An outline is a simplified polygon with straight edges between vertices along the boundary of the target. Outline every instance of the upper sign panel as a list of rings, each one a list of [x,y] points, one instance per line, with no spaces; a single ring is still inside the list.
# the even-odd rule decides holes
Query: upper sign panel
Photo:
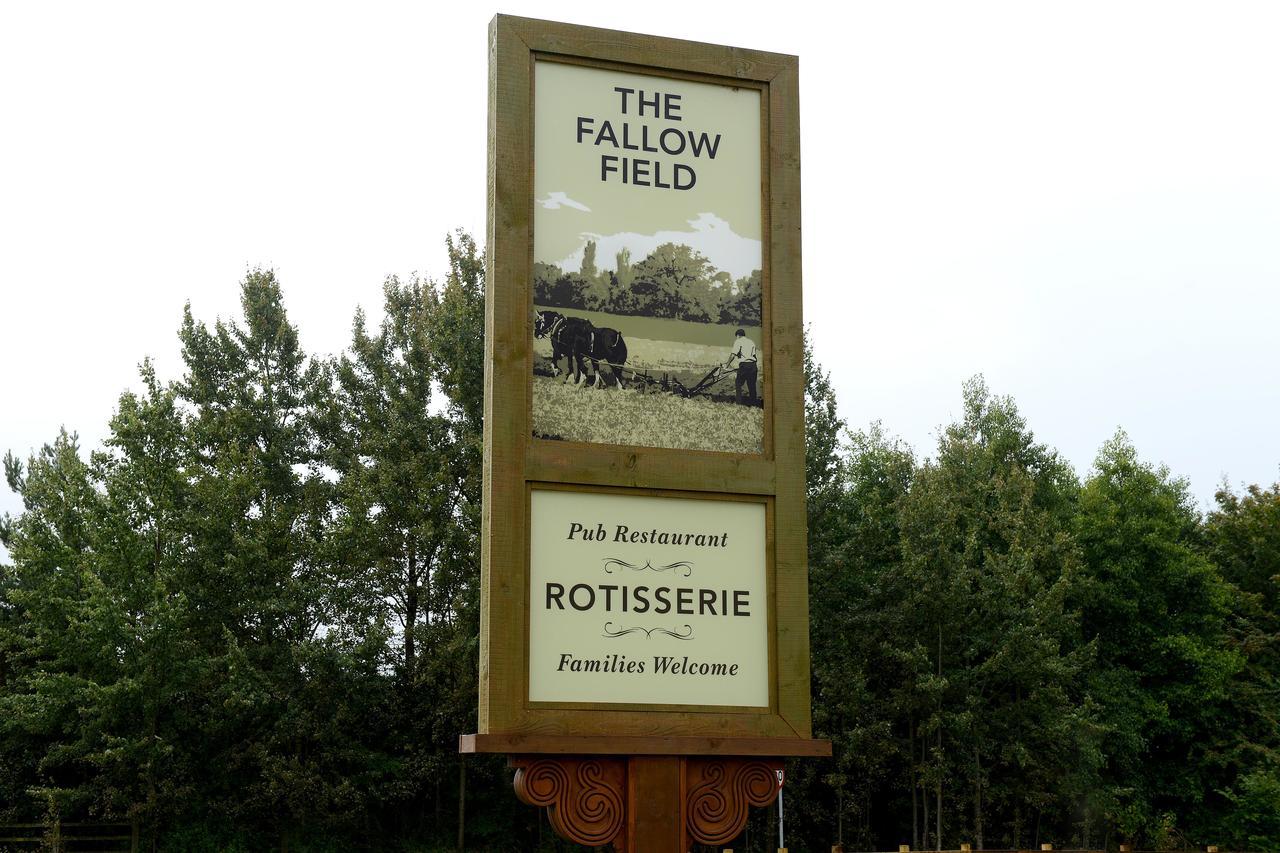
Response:
[[[759,454],[763,450],[765,366],[762,332],[762,110],[760,89],[711,84],[549,61],[536,62],[534,84],[534,211],[532,433],[537,438],[610,444]]]

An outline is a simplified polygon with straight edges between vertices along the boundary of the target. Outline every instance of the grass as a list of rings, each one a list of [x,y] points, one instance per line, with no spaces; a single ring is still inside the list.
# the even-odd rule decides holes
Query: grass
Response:
[[[535,436],[575,441],[655,447],[750,453],[762,453],[763,409],[698,397],[684,398],[671,394],[647,394],[638,389],[594,388],[564,383],[560,378],[533,376],[533,429]]]

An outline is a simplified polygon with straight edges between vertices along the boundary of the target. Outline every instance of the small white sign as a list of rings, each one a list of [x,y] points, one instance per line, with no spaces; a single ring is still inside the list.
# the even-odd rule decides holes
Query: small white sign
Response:
[[[768,614],[764,504],[759,502],[688,499],[534,489],[532,493],[529,640],[529,700],[537,702],[562,702],[767,707],[769,699]]]

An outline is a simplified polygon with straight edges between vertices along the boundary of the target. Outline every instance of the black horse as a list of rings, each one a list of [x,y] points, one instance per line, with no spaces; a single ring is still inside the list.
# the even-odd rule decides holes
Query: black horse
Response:
[[[548,338],[552,345],[552,375],[560,375],[559,359],[567,356],[566,371],[566,381],[571,374],[575,384],[580,384],[586,373],[584,357],[589,351],[593,325],[584,318],[566,316],[554,311],[545,310],[536,312],[534,324],[534,338]]]
[[[584,357],[592,362],[594,386],[609,384],[601,369],[601,362],[610,368],[618,388],[624,388],[622,369],[628,355],[625,341],[621,333],[611,328],[597,327],[584,318],[565,316],[556,311],[542,310],[535,313],[534,334],[536,338],[548,338],[552,344],[552,375],[559,375],[559,359],[567,356],[566,381],[571,374],[576,384],[581,384],[586,372]]]
[[[625,387],[622,370],[628,356],[628,352],[625,340],[619,331],[605,327],[593,327],[588,344],[588,354],[595,372],[595,385],[608,385],[608,381],[600,366],[602,362],[611,370],[616,386],[620,389]]]

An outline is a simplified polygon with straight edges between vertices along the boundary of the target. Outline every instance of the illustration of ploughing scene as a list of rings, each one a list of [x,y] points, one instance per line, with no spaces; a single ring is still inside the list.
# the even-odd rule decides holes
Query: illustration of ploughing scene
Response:
[[[535,66],[533,315],[529,326],[533,347],[532,430],[534,437],[557,440],[741,453],[763,453],[767,375],[762,325],[761,101],[758,89],[654,77],[557,62],[536,62]]]
[[[555,264],[535,263],[533,434],[542,438],[752,453],[761,452],[763,432],[763,375],[761,369],[761,277],[758,269],[736,280],[686,244],[664,243],[634,263],[628,248],[617,250],[610,270],[596,262],[597,243],[587,241],[577,270],[568,271]]]

